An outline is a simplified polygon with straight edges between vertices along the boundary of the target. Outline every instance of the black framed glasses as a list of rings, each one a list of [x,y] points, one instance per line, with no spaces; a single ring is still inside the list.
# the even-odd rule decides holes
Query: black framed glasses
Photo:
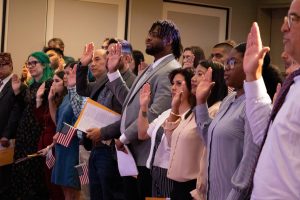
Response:
[[[26,67],[27,65],[27,68],[34,67],[39,63],[41,62],[37,61],[33,61],[29,62],[28,60]]]

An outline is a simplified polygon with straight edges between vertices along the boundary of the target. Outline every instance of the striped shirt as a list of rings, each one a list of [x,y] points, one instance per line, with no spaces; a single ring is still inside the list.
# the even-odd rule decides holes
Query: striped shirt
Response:
[[[236,98],[236,92],[233,92],[224,99],[216,116],[213,120],[209,117],[207,105],[203,104],[196,107],[197,124],[201,129],[202,136],[207,146],[208,163],[207,172],[208,174],[207,199],[213,200],[228,199],[247,199],[251,193],[253,175],[255,167],[255,161],[259,152],[259,146],[254,143],[248,121],[245,112],[245,95]]]

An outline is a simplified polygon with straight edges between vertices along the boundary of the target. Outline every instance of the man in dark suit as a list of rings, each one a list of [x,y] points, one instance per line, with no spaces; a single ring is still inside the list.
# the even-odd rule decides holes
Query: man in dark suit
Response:
[[[13,69],[13,65],[10,53],[0,53],[0,143],[2,147],[7,147],[11,144],[9,140],[14,138],[18,122],[22,111],[21,107],[17,104],[16,99],[11,84],[11,80]],[[9,182],[11,169],[11,165],[6,165],[1,167],[0,168],[0,196],[4,198],[3,193],[7,187]]]
[[[150,123],[152,121],[171,106],[171,85],[168,78],[169,73],[175,69],[182,67],[177,61],[182,52],[181,38],[178,29],[174,23],[165,20],[161,20],[155,22],[150,29],[146,41],[146,53],[154,57],[154,62],[141,74],[137,77],[130,90],[126,85],[122,79],[119,72],[119,60],[122,59],[120,45],[115,45],[113,49],[108,56],[108,77],[110,81],[108,85],[112,92],[116,95],[118,99],[123,100],[123,109],[120,128],[121,134],[120,138],[116,142],[117,148],[122,149],[124,144],[128,144],[137,164],[139,173],[137,181],[138,188],[134,188],[131,184],[125,184],[125,186],[132,187],[125,190],[128,199],[132,200],[137,199],[143,200],[147,196],[151,196],[151,179],[150,170],[146,166],[146,161],[148,157],[150,149],[150,140],[142,141],[138,140],[137,121],[139,110],[139,90],[147,81],[151,86],[151,96],[149,108],[146,112]],[[134,196],[136,195],[138,190],[138,197]]]
[[[118,171],[117,162],[115,157],[114,138],[118,138],[120,135],[119,127],[120,123],[118,122],[108,127],[98,128],[91,128],[86,131],[86,138],[92,141],[93,145],[89,161],[90,196],[92,200],[98,199],[105,200],[117,200],[124,199],[123,182]],[[108,81],[106,67],[106,50],[101,49],[95,51],[93,56],[93,43],[87,45],[86,51],[84,53],[81,58],[79,66],[77,70],[76,85],[78,94],[84,96],[88,96],[99,103],[121,114],[122,105],[113,93],[109,89],[107,86]],[[136,76],[129,70],[129,65],[132,60],[132,46],[126,41],[123,40],[118,42],[120,42],[122,46],[123,58],[121,62],[122,67],[121,74],[127,85],[130,88]],[[96,78],[95,83],[88,83],[87,78],[88,64],[91,63],[90,67],[91,71]],[[112,45],[110,45],[119,41],[112,39],[109,42],[108,52]]]

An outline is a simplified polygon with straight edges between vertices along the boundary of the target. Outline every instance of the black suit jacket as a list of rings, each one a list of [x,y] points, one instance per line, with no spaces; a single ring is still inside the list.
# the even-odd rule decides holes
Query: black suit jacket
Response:
[[[87,76],[88,72],[88,68],[86,67],[79,66],[77,69],[76,76],[76,88],[77,92],[79,95],[89,97],[95,101],[97,101],[99,95],[105,86],[109,81],[106,73],[100,78],[94,82],[89,83],[88,80]],[[117,138],[121,135],[120,130],[120,121],[117,121],[117,122],[113,124],[106,127],[101,128],[101,140],[107,140]],[[111,103],[108,107],[110,109],[115,111],[116,112],[121,114],[122,108],[122,103],[124,102],[120,102],[113,93],[111,93],[105,98],[109,98]],[[125,81],[126,85],[130,88],[135,79],[135,77],[134,73],[129,70],[125,71],[127,72],[122,73],[123,80]],[[84,141],[83,142],[86,149],[91,149],[91,141],[84,137]]]
[[[5,85],[3,89],[0,93],[0,138],[3,137],[10,139],[15,137],[15,133],[18,126],[18,122],[21,116],[23,108],[20,104],[18,104],[16,96],[14,94],[11,84],[11,78]],[[25,84],[20,87],[25,88]]]

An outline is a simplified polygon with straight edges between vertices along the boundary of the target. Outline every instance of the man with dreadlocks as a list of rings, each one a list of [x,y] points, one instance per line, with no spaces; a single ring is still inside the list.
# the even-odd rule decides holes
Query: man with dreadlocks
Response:
[[[176,59],[179,58],[182,52],[181,37],[178,29],[173,22],[165,20],[160,20],[153,23],[148,33],[146,40],[146,53],[154,57],[154,62],[141,74],[137,77],[130,90],[122,79],[118,69],[118,64],[121,58],[121,44],[116,44],[109,53],[107,66],[108,68],[109,87],[119,100],[123,101],[123,110],[120,128],[121,136],[116,142],[117,148],[124,151],[124,144],[127,144],[132,152],[138,167],[139,174],[136,182],[135,178],[129,177],[125,177],[125,187],[126,198],[131,200],[140,199],[145,199],[146,196],[151,196],[151,178],[150,171],[146,166],[146,161],[148,157],[150,149],[150,140],[142,141],[138,140],[137,120],[139,112],[139,107],[140,89],[145,83],[149,83],[151,87],[151,97],[148,109],[143,111],[143,115],[148,116],[149,122],[153,121],[156,118],[164,111],[170,108],[171,97],[170,84],[168,77],[169,73],[173,70],[181,67]]]

